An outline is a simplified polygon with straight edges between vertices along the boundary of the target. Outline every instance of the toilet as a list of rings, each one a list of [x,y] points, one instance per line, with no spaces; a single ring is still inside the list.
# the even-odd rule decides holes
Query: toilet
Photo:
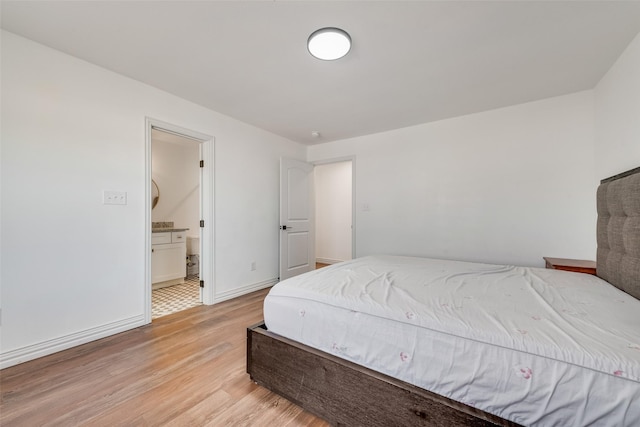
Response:
[[[187,236],[187,276],[198,275],[199,273],[199,265],[200,243],[200,239],[198,235],[194,236]]]
[[[187,236],[187,255],[198,255],[200,254],[199,249],[200,251],[200,240],[199,236],[195,235],[197,236]]]

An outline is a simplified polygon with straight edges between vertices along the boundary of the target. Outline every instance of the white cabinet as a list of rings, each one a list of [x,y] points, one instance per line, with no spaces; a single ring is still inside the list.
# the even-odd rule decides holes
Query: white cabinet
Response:
[[[154,288],[158,288],[184,282],[184,278],[186,273],[186,232],[160,232],[152,234],[152,246],[151,267],[152,283]]]

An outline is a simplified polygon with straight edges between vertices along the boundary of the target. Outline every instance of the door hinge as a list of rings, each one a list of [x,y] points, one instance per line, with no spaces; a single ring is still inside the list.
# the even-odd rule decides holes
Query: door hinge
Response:
[[[199,286],[202,288],[204,288],[204,281],[202,280],[199,281]]]
[[[199,164],[200,168],[203,168],[204,166],[204,160],[200,160]]]
[[[204,220],[200,220],[200,226],[201,228],[205,227],[205,223]]]

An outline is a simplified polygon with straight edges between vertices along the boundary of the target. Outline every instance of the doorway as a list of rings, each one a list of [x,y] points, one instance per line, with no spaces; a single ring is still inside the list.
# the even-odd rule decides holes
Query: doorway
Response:
[[[151,133],[152,151],[152,244],[151,267],[152,289],[152,320],[170,314],[203,304],[199,284],[200,277],[199,264],[200,255],[199,232],[201,193],[200,142],[177,134],[154,128]]]
[[[197,305],[213,303],[213,212],[213,138],[184,128],[147,118],[147,225],[147,244],[145,274],[145,319],[147,324],[155,318]]]
[[[316,265],[329,265],[352,259],[354,255],[353,238],[353,159],[339,161],[334,161],[315,165],[314,170],[315,206],[315,245]]]
[[[279,281],[313,270],[322,264],[332,264],[355,258],[355,157],[351,156],[338,159],[332,159],[311,164],[295,159],[282,158],[280,168],[280,192]],[[318,240],[320,253],[316,254],[316,245]],[[322,236],[317,240],[317,227]],[[316,176],[321,183],[317,185]],[[318,224],[317,215],[321,217]]]

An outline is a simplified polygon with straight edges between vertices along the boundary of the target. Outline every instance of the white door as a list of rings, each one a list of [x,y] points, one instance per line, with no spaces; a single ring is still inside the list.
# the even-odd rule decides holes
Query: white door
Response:
[[[280,170],[280,281],[299,274],[313,270],[315,266],[315,247],[312,198],[313,182],[313,165],[297,160],[282,158]]]

